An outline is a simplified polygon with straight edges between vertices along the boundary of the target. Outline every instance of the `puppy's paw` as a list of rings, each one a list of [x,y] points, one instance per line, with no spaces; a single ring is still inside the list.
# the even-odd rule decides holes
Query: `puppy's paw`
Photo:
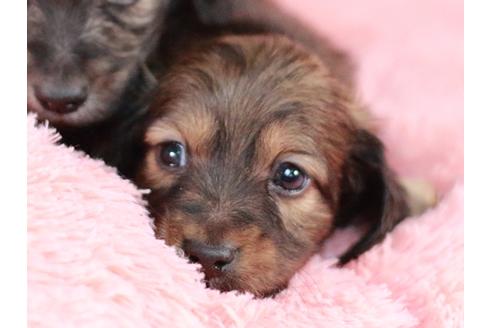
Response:
[[[438,200],[437,192],[433,186],[428,182],[423,180],[415,179],[400,179],[400,184],[404,189],[407,195],[407,202],[410,212],[410,216],[415,216],[419,215],[423,213],[428,209],[433,207],[437,204]]]

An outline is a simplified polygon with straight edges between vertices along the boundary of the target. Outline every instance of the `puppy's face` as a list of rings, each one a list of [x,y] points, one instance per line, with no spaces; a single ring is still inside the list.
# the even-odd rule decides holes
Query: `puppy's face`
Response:
[[[201,262],[208,285],[221,291],[233,290],[248,291],[260,296],[271,295],[285,287],[292,276],[318,248],[321,242],[333,228],[340,206],[344,173],[357,126],[350,115],[352,104],[319,61],[286,39],[273,37],[230,37],[213,41],[194,51],[173,69],[165,78],[151,112],[150,122],[145,135],[147,151],[138,176],[140,186],[152,189],[147,201],[155,220],[156,234],[170,245],[182,248],[192,261]]]
[[[39,116],[56,124],[79,126],[101,121],[110,115],[116,104],[121,97],[129,80],[144,61],[158,36],[162,18],[162,12],[168,4],[168,0],[88,0],[84,1],[58,0],[30,0],[28,4],[28,99],[28,110],[37,112]]]

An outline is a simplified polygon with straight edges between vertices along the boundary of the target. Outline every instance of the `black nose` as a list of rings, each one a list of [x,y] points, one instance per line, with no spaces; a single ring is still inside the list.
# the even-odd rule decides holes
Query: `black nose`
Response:
[[[61,114],[67,114],[75,111],[87,100],[87,87],[78,85],[76,86],[41,87],[35,89],[35,94],[38,100],[45,110]]]
[[[198,242],[190,240],[186,240],[183,244],[183,249],[185,253],[193,263],[200,263],[207,278],[215,277],[221,275],[233,261],[236,253],[235,249],[230,247],[219,245],[208,245]]]

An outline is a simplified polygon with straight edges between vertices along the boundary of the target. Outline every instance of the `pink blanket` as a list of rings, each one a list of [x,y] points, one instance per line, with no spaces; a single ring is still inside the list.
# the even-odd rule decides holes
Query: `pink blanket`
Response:
[[[360,95],[381,120],[381,135],[387,146],[390,160],[400,174],[426,178],[438,188],[442,200],[438,206],[419,217],[406,220],[380,244],[344,269],[333,268],[330,256],[338,248],[348,246],[351,231],[341,232],[293,278],[290,287],[274,299],[256,300],[249,295],[223,294],[204,288],[195,266],[188,264],[160,241],[154,239],[149,218],[141,200],[141,193],[130,183],[119,178],[113,170],[68,148],[55,144],[57,136],[45,127],[34,127],[34,117],[28,118],[28,317],[29,325],[36,327],[313,327],[461,327],[463,323],[463,4],[460,0],[370,1],[343,0],[283,0],[283,4],[324,34],[329,35],[354,56],[359,65]]]

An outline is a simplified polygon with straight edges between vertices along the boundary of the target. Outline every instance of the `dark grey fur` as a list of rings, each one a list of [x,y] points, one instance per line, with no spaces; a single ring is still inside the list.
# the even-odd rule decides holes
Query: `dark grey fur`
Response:
[[[128,5],[123,4],[133,1],[87,0],[78,1],[68,0],[41,0],[28,2],[28,109],[37,112],[41,118],[45,118],[57,125],[81,126],[99,122],[109,117],[118,107],[120,99],[126,87],[138,74],[144,62],[154,46],[161,32],[163,11],[169,0],[140,0]],[[36,89],[54,93],[61,92],[76,84],[84,84],[88,90],[87,100],[76,111],[66,114],[59,114],[45,110],[36,98]]]
[[[155,81],[145,67],[145,61],[157,42],[164,26],[164,17],[171,0],[33,0],[28,2],[28,63],[27,67],[28,93],[27,101],[28,111],[37,112],[39,119],[46,119],[60,131],[65,143],[73,145],[95,157],[103,158],[110,164],[119,166],[124,159],[123,149],[128,152],[125,145],[130,135],[128,130],[132,125],[136,113],[145,108],[147,95],[155,85]],[[48,110],[39,95],[46,94],[61,98],[70,96],[75,90],[84,90],[87,97],[75,111],[60,113]]]

